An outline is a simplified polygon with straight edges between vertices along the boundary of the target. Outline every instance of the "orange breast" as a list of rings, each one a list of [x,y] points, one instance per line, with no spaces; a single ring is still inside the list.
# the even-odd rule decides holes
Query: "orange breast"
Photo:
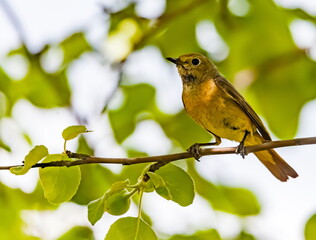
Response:
[[[183,91],[182,98],[185,109],[190,116],[201,126],[207,130],[220,137],[240,142],[242,139],[246,130],[252,134],[255,130],[251,121],[244,111],[240,108],[234,100],[224,92],[221,88],[217,87],[213,80],[209,80],[198,84],[184,86]]]

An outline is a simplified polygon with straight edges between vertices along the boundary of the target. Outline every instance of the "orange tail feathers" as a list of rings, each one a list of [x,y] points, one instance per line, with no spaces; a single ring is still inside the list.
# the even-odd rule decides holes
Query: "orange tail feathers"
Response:
[[[293,178],[299,177],[298,176],[298,175],[294,169],[289,165],[285,162],[285,160],[280,157],[275,151],[271,149],[272,150],[267,150],[263,151],[255,152],[254,153],[257,157],[267,168],[273,175],[281,181],[283,182],[287,181],[289,176]]]

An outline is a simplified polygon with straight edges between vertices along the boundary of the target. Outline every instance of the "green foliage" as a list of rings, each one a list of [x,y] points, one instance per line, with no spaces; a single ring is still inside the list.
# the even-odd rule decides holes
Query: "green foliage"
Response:
[[[33,165],[37,163],[46,156],[48,155],[48,150],[45,146],[41,145],[36,145],[25,157],[24,162],[24,166],[22,167],[16,167],[10,168],[10,172],[17,175],[22,175],[26,173],[30,170]]]
[[[305,240],[314,240],[316,235],[316,214],[314,214],[314,215],[310,217],[310,218],[307,222],[305,228],[304,234],[305,236]]]
[[[88,42],[87,41],[84,34],[80,32],[76,33],[75,33],[62,41],[59,45],[62,49],[64,54],[63,63],[64,64],[68,64],[72,62],[78,58],[85,52],[91,51],[92,49]]]
[[[60,240],[75,240],[73,239],[80,240],[93,240],[95,239],[93,235],[93,231],[88,227],[80,226],[76,226],[74,227],[64,234],[59,238],[57,239]]]
[[[158,187],[156,190],[157,193],[168,200],[172,200],[182,206],[186,206],[190,205],[193,201],[194,197],[194,185],[192,180],[189,174],[187,174],[182,168],[178,167],[173,164],[169,164],[155,172],[160,175],[164,182],[163,186]]]
[[[100,198],[104,193],[105,189],[110,188],[112,183],[118,180],[116,175],[115,175],[108,169],[102,166],[98,165],[87,165],[85,166],[80,166],[81,176],[81,180],[80,185],[75,195],[72,199],[75,203],[82,205],[87,205],[91,201],[95,199]]]
[[[215,229],[210,229],[210,230],[198,232],[193,235],[188,236],[184,235],[175,235],[168,240],[220,240],[222,239],[219,234]]]
[[[104,210],[110,214],[112,215],[116,215],[117,216],[122,215],[127,212],[130,206],[131,201],[130,198],[131,196],[127,190],[111,195],[110,198],[109,196],[105,202]]]
[[[305,103],[316,98],[316,64],[309,56],[307,51],[298,48],[292,38],[289,25],[294,19],[302,19],[315,23],[315,18],[302,10],[298,9],[290,10],[279,7],[271,0],[246,1],[250,9],[241,15],[236,15],[228,6],[231,1],[199,0],[167,0],[165,9],[157,19],[148,19],[138,16],[137,9],[138,1],[129,1],[116,12],[108,11],[106,41],[120,34],[124,44],[129,49],[118,59],[125,60],[132,53],[144,47],[153,45],[159,49],[163,56],[176,57],[187,52],[199,52],[207,54],[216,61],[217,57],[212,51],[208,52],[199,43],[196,35],[198,26],[202,21],[214,27],[228,48],[228,57],[217,63],[221,72],[238,87],[247,86],[243,89],[249,103],[265,118],[274,134],[281,138],[292,138],[297,130],[300,112]],[[57,208],[56,204],[69,201],[82,205],[88,205],[88,219],[93,225],[107,212],[113,215],[122,215],[129,209],[131,198],[136,203],[140,201],[135,193],[156,191],[160,196],[184,206],[191,205],[196,193],[208,201],[214,210],[245,217],[260,214],[260,204],[252,192],[243,188],[213,184],[198,174],[192,162],[188,161],[188,171],[169,163],[155,172],[148,172],[149,164],[139,164],[125,167],[117,175],[107,168],[99,165],[47,168],[40,169],[40,182],[34,191],[28,194],[16,189],[9,188],[0,183],[0,236],[4,239],[37,239],[24,233],[20,212],[24,209],[40,210]],[[43,108],[72,107],[71,90],[68,81],[69,67],[85,53],[95,51],[89,44],[83,32],[77,32],[60,41],[49,44],[35,54],[30,52],[24,44],[6,55],[8,56],[19,55],[27,66],[26,74],[19,79],[13,79],[0,65],[0,120],[5,117],[10,117],[16,102],[21,99],[25,99],[37,107]],[[180,148],[185,149],[196,142],[208,142],[211,136],[190,119],[184,111],[173,114],[165,114],[156,105],[156,89],[150,84],[120,85],[123,96],[123,104],[107,113],[116,142],[121,145],[127,137],[132,135],[139,122],[145,119],[151,119],[157,122],[173,145],[172,151]],[[151,227],[140,218],[120,218],[111,227],[105,240],[158,239]],[[19,175],[27,173],[33,165],[44,159],[43,163],[55,161],[74,161],[63,154],[48,155],[47,148],[39,144],[25,158],[23,167],[10,168],[11,173]],[[42,59],[53,48],[57,48],[63,52],[63,60],[54,72],[47,72]],[[214,228],[187,236],[185,234],[170,236],[169,240],[187,240],[222,239]],[[75,227],[58,239],[94,239],[91,228],[86,227]],[[65,142],[87,131],[86,126],[70,126],[62,132]],[[304,235],[307,240],[315,238],[316,220],[315,214],[307,221]],[[95,146],[89,144],[85,138],[81,135],[77,152],[93,155]],[[128,157],[137,157],[144,154],[135,149],[126,149],[122,146]],[[242,231],[235,239],[256,239],[251,235]],[[0,148],[10,151],[10,146],[0,138]],[[236,77],[238,73],[246,73],[244,82]],[[209,35],[209,47],[212,48],[215,39]],[[147,183],[142,180],[146,173],[150,178]],[[129,78],[122,67],[124,80]],[[23,137],[31,144],[31,139],[25,134]],[[144,211],[142,219],[149,219]],[[131,27],[135,28],[133,34],[128,31]],[[107,68],[111,63],[105,62]],[[137,183],[129,186],[129,182]]]
[[[50,209],[52,208],[49,203],[48,205],[46,200],[42,198],[41,194],[38,194],[37,188],[33,193],[28,194],[18,189],[13,189],[8,187],[1,183],[0,184],[0,210],[1,214],[0,223],[0,235],[2,239],[9,239],[34,240],[39,238],[32,237],[27,235],[23,230],[24,222],[22,221],[20,211],[24,209]]]
[[[75,166],[70,168],[65,167],[47,168],[41,168],[39,171],[40,179],[42,186],[44,190],[44,195],[46,199],[52,203],[57,204],[70,200],[76,193],[80,183],[81,175],[79,166]],[[65,155],[61,154],[53,154],[46,157],[42,162],[47,163],[54,161],[73,161],[70,159]]]
[[[123,105],[119,109],[115,110],[109,111],[109,117],[116,140],[121,143],[134,131],[137,121],[139,114],[152,111],[154,106],[155,93],[155,89],[151,86],[146,84],[140,84],[133,86],[126,86],[122,87],[123,92],[125,97]]]
[[[62,136],[65,141],[70,140],[75,138],[80,134],[88,132],[87,127],[82,125],[79,125],[75,126],[70,126],[63,130],[62,135]]]
[[[38,56],[32,58],[30,64],[29,69],[26,75],[22,80],[18,81],[11,81],[9,84],[8,98],[12,104],[19,99],[24,98],[28,99],[31,103],[39,107],[46,108],[51,108],[55,107],[68,106],[70,103],[70,90],[67,84],[67,79],[66,75],[65,70],[51,74],[44,71],[40,63]]]
[[[122,218],[118,220],[113,224],[112,224],[110,229],[105,238],[105,240],[140,240],[144,239],[149,240],[158,240],[158,239],[151,227],[142,220],[135,218],[129,217],[125,217],[127,218]],[[139,223],[139,229],[137,226]]]
[[[211,135],[206,131],[196,124],[184,111],[180,111],[180,112],[172,116],[165,117],[163,118],[159,118],[158,121],[166,134],[169,138],[175,140],[183,149],[187,149],[189,147],[194,143],[199,142],[207,142],[211,139]]]
[[[127,188],[127,187],[129,183],[128,179],[127,181],[123,181],[115,182],[109,190],[100,198],[93,201],[88,204],[88,218],[91,224],[93,225],[102,217],[103,213],[107,211],[108,212],[113,215],[121,215],[125,213],[128,209],[130,204],[130,200],[128,199],[132,196],[124,192],[124,194],[121,193]]]
[[[214,209],[238,215],[242,216],[255,215],[260,212],[260,206],[256,198],[253,193],[246,189],[229,187],[223,186],[217,186],[201,177],[197,172],[191,163],[189,166],[189,173],[193,179],[196,187],[196,192],[207,200],[208,200]]]
[[[252,235],[243,231],[233,240],[255,240],[255,237]]]

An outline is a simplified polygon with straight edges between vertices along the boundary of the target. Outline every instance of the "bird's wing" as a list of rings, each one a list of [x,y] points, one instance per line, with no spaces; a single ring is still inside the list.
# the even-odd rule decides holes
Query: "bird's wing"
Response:
[[[271,140],[271,138],[268,132],[263,123],[259,117],[252,108],[246,101],[241,94],[238,93],[238,92],[231,83],[226,80],[223,76],[218,76],[218,77],[214,79],[215,83],[219,87],[225,92],[238,104],[254,123],[262,137],[266,140]]]

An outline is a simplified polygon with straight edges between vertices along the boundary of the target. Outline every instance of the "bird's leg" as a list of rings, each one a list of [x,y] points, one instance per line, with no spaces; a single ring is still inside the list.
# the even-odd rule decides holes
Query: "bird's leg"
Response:
[[[196,143],[189,147],[187,150],[196,160],[199,160],[200,156],[201,158],[201,153],[202,151],[201,146],[208,146],[219,145],[221,142],[221,138],[215,135],[214,134],[215,138],[215,142],[203,143]]]
[[[236,153],[239,154],[241,154],[242,158],[244,158],[246,154],[244,146],[244,141],[245,143],[246,138],[250,132],[246,130],[245,133],[245,134],[242,140],[236,149]]]

